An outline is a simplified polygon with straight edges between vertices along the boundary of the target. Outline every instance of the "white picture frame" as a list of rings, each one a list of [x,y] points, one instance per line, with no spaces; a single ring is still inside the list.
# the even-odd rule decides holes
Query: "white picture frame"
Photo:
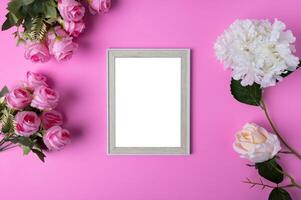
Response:
[[[108,155],[190,155],[190,49],[107,49],[108,95]]]

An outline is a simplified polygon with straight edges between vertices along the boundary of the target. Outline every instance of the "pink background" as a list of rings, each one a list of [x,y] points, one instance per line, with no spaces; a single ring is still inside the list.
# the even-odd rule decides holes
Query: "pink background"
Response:
[[[46,164],[41,163],[34,155],[22,156],[21,150],[15,149],[0,154],[0,195],[2,199],[11,200],[19,199],[34,200],[40,199],[49,200],[119,200],[123,199],[136,200],[191,200],[242,199],[246,200],[267,199],[269,190],[252,189],[240,182],[247,177],[258,180],[255,170],[244,166],[247,162],[239,157],[232,149],[234,133],[249,121],[257,122],[269,128],[263,113],[257,108],[240,104],[234,101],[229,91],[230,75],[214,57],[213,44],[217,36],[221,34],[225,28],[237,18],[277,18],[284,21],[297,37],[301,38],[300,12],[301,4],[300,0],[181,0],[114,0],[111,12],[104,16],[87,17],[87,29],[80,39],[80,48],[71,61],[64,63],[50,62],[46,64],[33,64],[23,58],[23,47],[15,47],[15,42],[11,35],[12,30],[0,33],[1,86],[5,85],[12,86],[24,77],[26,70],[42,72],[50,77],[62,96],[61,107],[67,119],[66,125],[73,133],[73,142],[64,151],[47,154]],[[106,156],[106,51],[108,47],[143,48],[192,48],[192,119],[191,124],[192,142],[192,156]],[[266,91],[267,101],[274,119],[289,142],[301,151],[300,103],[301,99],[300,87],[301,81],[301,71],[298,71],[277,86]],[[282,158],[283,166],[301,183],[300,161],[293,158]],[[0,3],[0,22],[3,23],[7,0]],[[301,199],[301,191],[290,190],[294,199]],[[301,52],[301,39],[296,44],[297,52]]]

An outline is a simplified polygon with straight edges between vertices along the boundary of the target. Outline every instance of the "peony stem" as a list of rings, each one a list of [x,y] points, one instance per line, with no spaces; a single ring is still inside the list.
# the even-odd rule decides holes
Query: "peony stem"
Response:
[[[261,104],[260,106],[263,110],[273,130],[278,137],[279,139],[291,152],[293,154],[298,158],[301,160],[301,156],[295,149],[290,146],[280,134],[278,130],[272,120],[269,114],[265,103],[263,97],[261,100]]]

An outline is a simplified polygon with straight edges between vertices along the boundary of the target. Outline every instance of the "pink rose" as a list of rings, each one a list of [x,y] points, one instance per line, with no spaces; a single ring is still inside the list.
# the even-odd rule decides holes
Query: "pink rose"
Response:
[[[111,7],[111,0],[88,0],[90,6],[89,9],[90,7],[90,12],[93,14],[100,13],[104,13],[108,12]]]
[[[47,83],[47,77],[46,77],[41,74],[28,71],[27,74],[27,79],[25,83],[25,86],[30,89],[33,90],[39,87],[40,86],[45,85],[43,86],[48,86]]]
[[[40,119],[35,112],[28,111],[24,111],[22,112],[18,112],[16,116],[15,115],[16,129],[16,134],[27,137],[35,133],[39,130],[39,128],[41,121]]]
[[[33,95],[33,99],[31,103],[31,106],[37,108],[41,110],[50,110],[54,109],[57,105],[59,100],[59,96],[58,92],[48,87],[44,86],[41,86],[35,90]]]
[[[46,45],[42,43],[33,43],[28,45],[27,44],[25,51],[25,58],[31,60],[31,61],[36,63],[37,62],[43,62],[41,63],[47,62],[50,58],[49,51]]]
[[[70,33],[68,34],[75,37],[78,37],[80,33],[84,30],[85,26],[85,23],[84,25],[83,21],[76,22],[72,22],[64,21],[64,29],[68,32],[66,33]]]
[[[50,51],[50,55],[51,53],[51,51],[53,47],[54,42],[58,39],[62,39],[61,38],[69,36],[66,32],[67,31],[63,30],[61,26],[56,26],[55,28],[50,30],[51,31],[48,31],[46,39],[46,42]]]
[[[51,54],[55,57],[57,61],[62,61],[69,60],[72,56],[75,50],[77,49],[78,45],[77,43],[73,42],[73,38],[71,37],[64,37],[62,38],[57,38],[50,46],[49,45]]]
[[[54,126],[59,126],[63,124],[63,119],[62,114],[54,110],[50,110],[52,111],[46,111],[42,113],[41,117],[43,128],[47,130],[48,129]]]
[[[54,28],[56,36],[59,37],[67,37],[68,35],[64,29],[60,26],[57,26]]]
[[[53,126],[53,127],[47,130],[45,136],[44,134],[43,140],[45,144],[49,150],[60,150],[70,143],[71,139],[70,141],[71,136],[69,131],[65,129],[63,129],[59,126]]]
[[[63,19],[67,21],[76,21],[74,22],[80,21],[83,17],[85,13],[85,8],[78,2],[74,0],[58,0],[58,9]]]
[[[32,100],[32,96],[31,95],[26,89],[22,88],[18,88],[14,89],[7,94],[5,98],[8,106],[9,107],[13,109],[20,110],[24,109],[24,108],[30,104]]]

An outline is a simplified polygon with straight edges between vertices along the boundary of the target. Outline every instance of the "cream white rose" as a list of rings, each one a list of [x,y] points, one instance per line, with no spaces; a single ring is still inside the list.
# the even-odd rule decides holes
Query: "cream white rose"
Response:
[[[253,123],[247,123],[242,130],[237,133],[235,143],[234,141],[233,147],[236,152],[240,154],[242,158],[245,158],[253,162],[258,163],[266,161],[274,157],[281,149],[280,143],[276,135],[270,133],[265,129]]]

